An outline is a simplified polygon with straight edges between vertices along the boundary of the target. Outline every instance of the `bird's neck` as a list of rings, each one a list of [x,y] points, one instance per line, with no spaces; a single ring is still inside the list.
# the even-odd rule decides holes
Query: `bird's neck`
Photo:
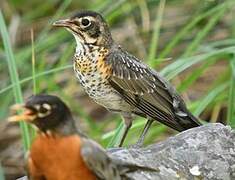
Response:
[[[57,136],[55,135],[63,136],[67,136],[79,133],[79,130],[76,128],[75,123],[73,119],[69,119],[69,120],[67,119],[66,121],[62,122],[54,127],[49,127],[46,125],[40,124],[40,125],[38,124],[36,125],[38,129],[39,134],[43,134],[49,136]]]
[[[110,40],[110,42],[108,45],[107,43],[103,45],[101,45],[98,43],[99,45],[91,43],[82,42],[80,38],[76,36],[74,36],[76,40],[76,47],[75,54],[78,56],[87,56],[89,54],[95,53],[100,50],[104,50],[104,49],[109,51],[111,49],[116,46],[114,42],[112,41],[114,40]]]
[[[59,126],[54,129],[55,132],[60,134],[64,136],[75,134],[78,132],[78,131],[75,125],[75,121],[73,119],[69,119],[71,120],[68,120],[64,122],[62,122]]]
[[[102,48],[101,46],[97,46],[92,44],[80,43],[81,42],[77,43],[76,48],[76,52],[75,50],[76,55],[80,56],[84,56],[90,53],[92,53],[96,51],[101,48]]]

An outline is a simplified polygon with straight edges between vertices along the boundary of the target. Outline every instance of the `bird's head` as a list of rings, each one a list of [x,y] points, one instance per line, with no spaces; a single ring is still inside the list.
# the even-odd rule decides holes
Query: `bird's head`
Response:
[[[60,27],[64,27],[70,32],[74,35],[75,38],[78,45],[83,44],[83,45],[87,44],[99,46],[104,47],[110,47],[113,41],[107,24],[103,17],[98,13],[93,11],[80,11],[71,17],[67,19],[59,20],[53,23],[53,26]]]
[[[11,121],[24,121],[35,125],[40,131],[44,132],[56,129],[61,126],[72,120],[72,117],[69,109],[62,100],[55,96],[49,95],[35,95],[28,98],[28,99],[25,104],[18,105],[18,104],[12,106],[12,110],[16,111],[20,111],[20,114],[11,116],[8,120]]]

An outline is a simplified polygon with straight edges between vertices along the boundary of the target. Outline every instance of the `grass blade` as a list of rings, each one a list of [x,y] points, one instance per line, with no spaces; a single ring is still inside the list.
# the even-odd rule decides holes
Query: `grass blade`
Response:
[[[197,69],[193,70],[193,72],[182,81],[177,89],[179,92],[183,92],[184,91],[199,78],[199,77],[203,75],[204,71],[205,71],[209,68],[208,67],[216,63],[218,59],[216,58],[215,60],[211,60],[205,61],[205,63],[199,67]]]
[[[197,63],[206,61],[213,60],[212,56],[213,57],[218,57],[216,58],[223,57],[226,55],[233,53],[235,50],[235,46],[230,46],[232,47],[224,48],[219,50],[211,51],[211,52],[186,58],[181,58],[175,61],[164,68],[160,73],[168,79],[171,79],[181,72],[188,68]]]
[[[34,36],[33,29],[31,29],[31,37],[32,51],[32,73],[33,87],[33,94],[37,94],[36,84],[35,69],[35,57],[34,42]]]
[[[0,165],[0,180],[5,180],[4,175],[4,174],[1,164]]]
[[[16,103],[22,103],[23,101],[23,99],[21,89],[19,82],[19,78],[16,66],[15,60],[11,46],[9,37],[5,23],[1,10],[0,11],[0,27],[1,35],[2,37],[5,50],[8,67],[11,81],[11,82],[16,85],[13,87],[13,91]],[[23,139],[23,143],[24,149],[26,152],[30,145],[29,130],[27,125],[23,122],[20,123],[20,125]]]
[[[165,0],[161,0],[159,4],[159,6],[156,18],[154,25],[154,28],[151,40],[149,51],[148,59],[148,63],[151,67],[152,66],[156,63],[152,60],[154,60],[156,55],[158,44],[160,32],[160,30],[162,22],[164,10],[165,4]]]
[[[193,114],[197,116],[199,116],[210,103],[221,93],[228,87],[228,83],[224,83],[226,84],[223,84],[217,87],[210,91],[209,92],[207,96],[202,98],[202,100],[201,100]]]
[[[160,60],[155,62],[157,63],[153,65],[155,66],[159,63],[160,63],[159,61],[165,58],[167,58],[166,57],[176,45],[180,40],[184,38],[187,33],[195,26],[196,26],[198,22],[199,22],[203,19],[217,12],[227,6],[232,6],[233,2],[230,3],[224,2],[209,10],[204,13],[201,14],[197,16],[191,20],[190,21],[187,25],[180,30],[170,42],[164,49],[160,54],[158,58]]]
[[[125,126],[123,122],[121,120],[121,122],[117,128],[113,131],[114,132],[110,134],[114,134],[113,135],[111,139],[106,148],[116,147],[120,141],[121,137],[121,136],[123,133]]]
[[[51,69],[34,75],[36,76],[34,77],[35,79],[40,77],[46,75],[54,73],[65,70],[66,69],[74,67],[71,65],[67,65],[65,66],[64,66],[56,68]],[[12,83],[11,85],[7,86],[7,87],[0,90],[0,94],[1,94],[15,87],[16,85],[16,83]],[[33,79],[33,77],[31,76],[26,78],[25,78],[19,81],[19,84],[22,84],[29,81]]]
[[[192,42],[185,51],[182,56],[182,57],[186,57],[191,55],[194,50],[199,46],[201,42],[206,36],[210,31],[216,24],[224,14],[226,9],[226,7],[224,7],[224,8],[219,11],[221,12],[219,12],[213,16],[211,18],[209,21],[201,31],[199,31],[197,35]]]
[[[46,26],[40,34],[37,40],[38,41],[40,41],[48,35],[49,34],[47,34],[52,27],[52,25],[51,24],[61,16],[69,5],[71,4],[72,0],[64,0],[66,1],[61,1],[63,2],[58,9],[55,14],[51,19],[47,26]]]
[[[231,69],[232,73],[231,74],[230,87],[229,94],[228,107],[227,120],[228,124],[229,124],[233,127],[235,127],[235,114],[234,116],[235,110],[235,54],[234,54],[232,59],[230,61]]]
[[[32,52],[32,71],[33,87],[33,93],[34,95],[37,94],[36,82],[35,73],[35,56],[34,41],[34,33],[32,28],[31,30],[31,36]],[[36,135],[36,132],[34,128],[31,126],[30,126],[29,130],[30,132],[31,142]]]

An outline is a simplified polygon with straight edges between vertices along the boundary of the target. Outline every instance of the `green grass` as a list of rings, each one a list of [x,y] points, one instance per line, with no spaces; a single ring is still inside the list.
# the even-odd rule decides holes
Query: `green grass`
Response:
[[[152,34],[151,41],[149,49],[149,52],[147,60],[148,64],[152,67],[154,67],[154,60],[156,56],[158,44],[159,42],[160,30],[162,22],[164,10],[165,4],[166,3],[165,0],[161,0],[159,4],[159,7],[157,11],[155,23],[154,21],[154,28]]]
[[[35,56],[34,41],[34,36],[33,29],[31,29],[31,37],[32,51],[32,73],[33,87],[33,94],[37,94],[37,92],[36,79],[35,74],[36,76],[35,72],[36,74],[35,67]]]
[[[234,53],[230,61],[231,71],[231,78],[229,83],[230,83],[229,97],[228,100],[228,109],[227,122],[233,127],[235,127],[235,55]]]
[[[234,88],[235,76],[235,61],[234,54],[235,50],[234,29],[234,22],[229,22],[229,26],[225,28],[228,34],[226,37],[215,41],[210,39],[221,27],[221,23],[226,23],[226,17],[235,3],[234,1],[228,0],[218,3],[212,7],[205,5],[199,5],[196,0],[190,0],[191,5],[189,13],[183,22],[169,28],[166,24],[168,23],[167,14],[172,7],[181,8],[183,2],[178,0],[168,1],[163,0],[155,1],[146,1],[142,0],[132,1],[120,0],[122,1],[105,1],[99,0],[92,3],[67,0],[57,5],[55,9],[51,8],[52,2],[47,3],[32,7],[33,2],[28,3],[23,7],[12,1],[11,5],[16,9],[26,8],[23,12],[22,19],[29,29],[32,23],[37,24],[41,18],[46,20],[46,22],[39,32],[35,29],[32,37],[28,34],[30,41],[24,43],[13,48],[10,43],[8,34],[2,14],[0,14],[0,27],[3,43],[0,42],[0,69],[5,78],[9,73],[9,78],[4,80],[0,85],[1,108],[0,115],[0,119],[6,119],[8,112],[9,106],[15,102],[19,103],[23,102],[23,95],[26,97],[32,94],[43,92],[58,95],[64,99],[72,109],[73,114],[79,117],[84,125],[87,134],[92,138],[97,140],[105,147],[110,147],[114,146],[119,142],[120,136],[123,130],[123,125],[120,116],[116,115],[106,118],[101,122],[94,121],[87,112],[87,108],[78,99],[74,98],[77,94],[73,94],[80,89],[75,77],[72,73],[72,57],[74,50],[75,42],[72,36],[64,30],[57,30],[52,29],[51,23],[55,20],[61,17],[66,17],[77,7],[96,10],[103,13],[113,30],[122,28],[124,32],[118,35],[117,40],[125,34],[125,23],[130,17],[136,24],[138,38],[142,40],[144,45],[143,50],[147,52],[144,58],[146,63],[153,67],[159,68],[160,74],[170,80],[180,79],[177,88],[183,94],[188,92],[200,79],[204,75],[216,64],[222,62],[226,64],[224,69],[220,74],[213,82],[209,82],[207,89],[202,96],[192,101],[187,101],[187,105],[196,116],[202,115],[206,111],[211,112],[214,106],[218,105],[225,106],[227,110],[226,122],[235,128],[235,92]],[[147,135],[146,142],[148,144],[163,136],[164,137],[169,135],[169,129],[162,125],[154,124]],[[142,131],[145,121],[138,117],[134,122],[133,126],[127,138],[127,146],[136,141]],[[29,132],[28,128],[25,124],[21,124],[23,144],[26,150],[29,146]],[[128,48],[135,51],[132,53],[138,57],[138,53],[132,44],[129,40],[121,40],[121,44]],[[143,27],[150,17],[150,29]],[[164,41],[163,36],[170,31],[169,36]],[[4,15],[9,25],[9,15]],[[187,77],[179,75],[187,71]],[[165,61],[169,56],[173,60]]]
[[[195,29],[199,22],[206,18],[214,15],[221,11],[224,11],[224,8],[228,8],[230,6],[228,5],[233,5],[234,2],[230,1],[226,1],[223,3],[219,4],[213,8],[201,13],[196,16],[193,16],[189,21],[174,37],[167,45],[162,51],[159,55],[159,57],[158,57],[160,61],[165,58],[167,57],[167,56],[180,41],[182,39],[183,39],[194,27]],[[155,66],[159,64],[158,60],[155,64]],[[202,29],[199,33],[204,34]],[[192,46],[192,44],[191,42],[188,47]],[[193,45],[194,46],[196,45]]]
[[[228,86],[227,82],[226,84],[222,84],[212,89],[208,94],[208,95],[203,98],[198,105],[198,106],[194,112],[195,115],[198,116],[204,111],[206,107],[214,101],[219,95],[220,94],[225,91]]]
[[[0,165],[0,180],[5,180],[4,174],[3,171],[1,164]]]
[[[193,52],[195,52],[196,51],[200,44],[206,36],[215,25],[221,18],[224,14],[227,8],[226,6],[223,8],[222,8],[210,18],[207,24],[198,32],[196,36],[190,44],[186,49],[182,55],[182,57],[187,57],[193,54]]]
[[[160,33],[160,29],[162,21],[165,3],[165,1],[161,0],[159,6],[153,28],[150,46],[149,47],[148,61],[150,65],[154,66],[158,60],[167,57],[165,54],[169,54],[172,49],[191,29],[196,27],[197,23],[204,18],[213,17],[208,22],[206,26],[200,30],[185,50],[182,56],[174,61],[163,69],[161,72],[167,79],[171,79],[175,77],[185,70],[198,63],[205,63],[199,68],[194,70],[186,80],[180,85],[179,90],[184,91],[199,78],[201,74],[221,57],[229,53],[234,50],[234,47],[223,48],[219,50],[213,50],[209,52],[194,56],[192,56],[209,32],[216,24],[222,16],[228,5],[225,3],[220,4],[209,10],[200,14],[192,19],[189,23],[185,25],[179,33],[174,36],[173,39],[158,56],[156,60],[156,55]],[[74,44],[70,45],[67,45],[69,53],[62,53],[58,65],[52,65],[51,68],[44,68],[48,65],[43,60],[43,54],[47,54],[43,51],[50,51],[55,48],[60,43],[66,39],[71,38],[68,34],[62,31],[56,31],[50,34],[49,38],[42,40],[42,36],[48,35],[50,27],[50,22],[41,33],[30,50],[30,47],[25,47],[16,53],[16,57],[22,62],[17,65],[21,67],[33,52],[32,61],[33,64],[31,68],[32,75],[29,74],[17,82],[13,81],[10,85],[0,90],[0,94],[6,93],[11,89],[19,86],[28,87],[23,84],[33,81],[33,93],[40,92],[40,82],[43,81],[44,77],[50,75],[49,81],[50,87],[49,86],[50,91],[55,91],[59,89],[53,82],[54,79],[58,73],[67,69],[71,69],[71,65],[66,62],[72,55]],[[61,5],[58,11],[52,19],[57,19],[58,15],[57,14],[62,15],[64,11],[71,1],[67,1]],[[120,14],[120,11],[116,11],[116,8],[111,10],[107,11],[107,19],[113,18],[111,19],[117,18],[116,14]],[[124,0],[123,3],[116,6],[122,6],[124,10],[129,9],[129,13],[135,9],[135,5],[131,4],[126,4]],[[121,130],[117,130],[110,143],[112,145],[116,143],[120,134]],[[35,55],[40,53],[43,53],[38,58],[39,63],[35,63]],[[136,126],[140,129],[143,125],[142,123]],[[202,106],[203,108],[199,111],[202,111],[208,106]],[[36,74],[35,70],[36,66],[38,70]],[[104,4],[98,8],[102,9]],[[121,129],[119,124],[118,128],[116,129]],[[36,83],[38,87],[36,89]],[[216,16],[211,16],[215,14]]]
[[[13,92],[16,104],[17,103],[23,103],[23,100],[21,88],[19,82],[19,76],[17,70],[17,68],[14,56],[10,43],[9,37],[4,20],[1,10],[0,12],[0,27],[1,35],[2,37],[5,50],[5,55],[6,53],[8,67],[11,81],[11,82],[16,85],[13,88]],[[30,145],[30,141],[28,125],[23,122],[20,122],[20,125],[22,134],[23,146],[25,151],[27,151],[29,149]]]

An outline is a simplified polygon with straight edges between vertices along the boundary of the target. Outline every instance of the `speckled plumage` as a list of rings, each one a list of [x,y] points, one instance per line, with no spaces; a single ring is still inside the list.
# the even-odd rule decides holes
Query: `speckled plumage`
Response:
[[[108,65],[103,61],[109,52],[108,49],[91,46],[83,47],[85,48],[77,49],[74,58],[74,71],[80,83],[83,87],[87,94],[92,98],[98,103],[110,110],[115,111],[125,111],[132,107],[125,101],[123,99],[117,91],[112,87],[108,81],[111,75],[112,71],[112,67]]]
[[[128,130],[132,125],[131,114],[139,115],[148,118],[148,122],[140,139],[141,144],[144,137],[153,120],[156,120],[176,130],[181,131],[194,127],[199,126],[200,122],[188,111],[183,100],[169,83],[155,71],[151,69],[137,58],[121,48],[113,40],[107,24],[101,15],[92,11],[83,11],[78,13],[70,19],[58,21],[54,25],[64,27],[72,33],[77,43],[74,64],[74,70],[81,84],[89,95],[92,98],[98,103],[110,110],[120,112],[124,117],[126,128],[121,143],[122,144]]]

